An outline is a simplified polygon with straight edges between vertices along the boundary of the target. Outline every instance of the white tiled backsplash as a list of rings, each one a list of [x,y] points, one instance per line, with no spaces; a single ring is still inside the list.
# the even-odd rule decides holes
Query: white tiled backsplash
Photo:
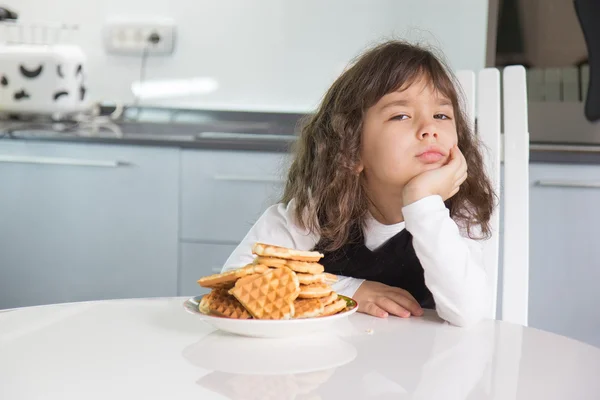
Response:
[[[90,96],[95,100],[133,101],[130,84],[140,78],[140,57],[108,55],[103,47],[102,32],[105,21],[113,17],[142,16],[172,18],[177,24],[177,41],[173,56],[148,58],[146,74],[147,80],[206,78],[217,81],[218,87],[213,93],[168,101],[172,105],[197,107],[305,111],[313,109],[326,89],[347,63],[367,45],[382,38],[396,36],[428,42],[443,49],[451,66],[457,69],[479,69],[484,67],[487,17],[487,1],[475,0],[370,0],[293,1],[281,0],[88,0],[8,0],[7,6],[19,12],[21,22],[66,22],[81,27],[75,41],[82,46],[89,58]]]
[[[580,67],[548,68],[532,68],[527,70],[528,96],[529,101],[534,102],[582,102],[586,100],[590,76],[589,64],[586,64]]]

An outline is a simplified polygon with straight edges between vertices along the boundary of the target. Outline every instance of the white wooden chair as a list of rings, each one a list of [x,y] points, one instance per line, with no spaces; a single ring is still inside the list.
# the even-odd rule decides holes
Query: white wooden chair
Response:
[[[493,285],[494,299],[489,316],[496,319],[497,299],[501,300],[500,307],[502,320],[528,326],[529,246],[529,140],[526,85],[526,70],[521,66],[510,66],[501,71],[495,68],[486,68],[476,74],[472,71],[458,71],[456,75],[464,93],[468,119],[487,148],[484,154],[486,167],[498,198],[502,198],[492,218],[492,238],[484,243],[484,250],[486,269]],[[501,258],[502,264],[501,286],[499,286],[498,272]],[[501,159],[504,165],[504,180],[501,186]],[[504,246],[500,255],[500,243]],[[500,216],[502,212],[502,227]]]

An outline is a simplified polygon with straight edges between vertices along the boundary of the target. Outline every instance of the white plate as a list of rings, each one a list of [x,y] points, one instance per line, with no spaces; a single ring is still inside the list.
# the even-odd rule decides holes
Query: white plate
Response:
[[[341,320],[345,319],[357,311],[358,305],[356,301],[348,297],[339,295],[340,298],[344,298],[349,303],[348,307],[345,311],[331,316],[300,319],[281,320],[235,319],[211,315],[200,311],[198,307],[203,296],[197,296],[189,299],[184,302],[184,308],[189,312],[196,315],[217,329],[228,332],[244,336],[270,338],[276,338],[298,336],[316,332],[327,332],[331,325]]]

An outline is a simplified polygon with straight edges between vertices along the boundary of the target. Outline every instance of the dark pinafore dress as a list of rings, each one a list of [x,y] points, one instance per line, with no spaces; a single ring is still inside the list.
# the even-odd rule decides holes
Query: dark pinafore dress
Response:
[[[357,227],[353,231],[358,239],[332,252],[327,252],[320,249],[322,243],[317,244],[315,249],[323,253],[324,257],[320,262],[329,273],[380,282],[387,285],[402,288],[411,293],[423,308],[434,309],[435,303],[431,293],[424,283],[424,271],[412,245],[412,236],[405,228],[372,252],[364,245],[364,236],[361,229]]]

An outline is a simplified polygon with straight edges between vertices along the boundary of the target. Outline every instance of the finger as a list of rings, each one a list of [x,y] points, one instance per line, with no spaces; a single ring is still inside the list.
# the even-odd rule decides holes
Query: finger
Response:
[[[457,194],[460,189],[460,186],[456,187],[452,192],[451,191],[448,197],[449,198],[450,198]]]
[[[386,311],[390,314],[403,318],[407,318],[411,316],[411,312],[404,307],[398,304],[398,302],[388,297],[383,296],[376,299],[377,305],[382,309]]]
[[[447,164],[449,164],[447,165],[453,164],[453,165],[459,162],[461,160],[459,160],[457,151],[458,149],[456,145],[449,149],[449,156]]]
[[[467,168],[467,164],[466,159],[457,144],[450,150],[452,150],[453,156],[457,161],[461,168]]]
[[[468,175],[466,172],[464,174],[458,178],[455,182],[455,186],[459,186],[467,179]]]
[[[400,306],[407,310],[412,314],[417,316],[422,314],[422,309],[419,304],[416,300],[410,293],[406,292],[406,294],[396,293],[391,292],[386,295],[390,298]]]
[[[454,150],[454,146],[449,149],[448,156],[443,165],[444,168],[448,168],[455,160]]]
[[[447,164],[455,173],[462,170],[462,169],[466,169],[466,161],[457,146],[453,146],[450,150],[449,160]]]
[[[460,181],[462,178],[467,176],[467,172],[466,167],[462,167],[462,166],[455,171],[454,176],[455,182]]]
[[[461,168],[467,169],[467,163],[466,159],[463,154],[457,146],[455,151],[456,153],[456,157],[460,160]]]
[[[457,164],[453,171],[454,173],[454,178],[458,178],[467,173],[467,166],[466,161],[459,161],[461,162]]]
[[[388,286],[386,293],[389,292],[394,293],[401,296],[406,297],[416,303],[418,303],[414,296],[408,291],[404,289],[398,287],[392,286]]]
[[[367,302],[362,308],[359,304],[359,311],[374,316],[382,318],[386,318],[388,315],[388,313],[373,302]]]
[[[464,156],[457,143],[453,148],[456,150],[456,155],[457,157],[461,157],[464,158]]]
[[[465,169],[467,169],[467,161],[463,153],[457,148],[458,153],[462,163],[463,164]]]

